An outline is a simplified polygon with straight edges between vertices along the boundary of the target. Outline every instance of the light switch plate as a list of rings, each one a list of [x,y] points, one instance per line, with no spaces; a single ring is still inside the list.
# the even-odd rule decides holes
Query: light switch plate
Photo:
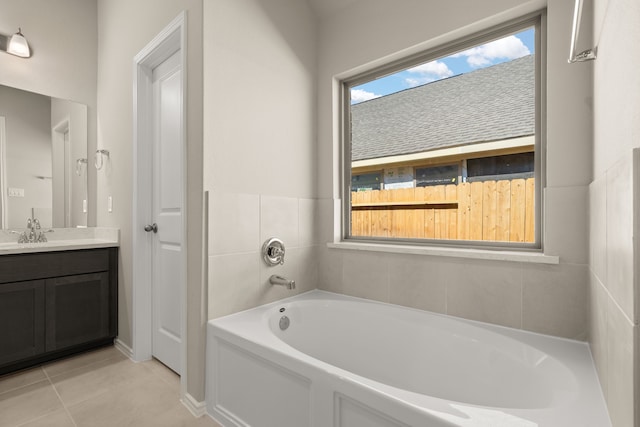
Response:
[[[11,197],[24,197],[24,189],[20,188],[8,188],[8,196]]]

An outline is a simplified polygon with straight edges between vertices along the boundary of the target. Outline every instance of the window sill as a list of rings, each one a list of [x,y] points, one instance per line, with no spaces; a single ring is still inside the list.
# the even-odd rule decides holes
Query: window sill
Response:
[[[559,256],[546,255],[538,252],[499,250],[477,249],[456,248],[421,246],[397,245],[374,243],[352,242],[337,242],[333,243],[326,243],[329,248],[337,249],[391,253],[448,257],[459,258],[478,259],[500,261],[507,261],[542,264],[559,264]]]

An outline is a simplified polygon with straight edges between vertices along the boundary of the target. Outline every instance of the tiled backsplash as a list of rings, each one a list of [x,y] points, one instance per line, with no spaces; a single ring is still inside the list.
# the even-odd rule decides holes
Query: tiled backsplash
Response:
[[[578,264],[547,265],[511,262],[463,259],[417,255],[384,254],[367,252],[357,252],[322,248],[319,287],[325,290],[457,316],[470,319],[575,339],[586,339],[587,297],[587,266]]]
[[[319,201],[314,199],[214,192],[210,195],[209,218],[209,318],[218,317],[316,288],[318,283],[318,255],[320,241],[318,223]],[[280,238],[286,245],[285,265],[267,266],[262,259],[261,250],[263,242],[271,237]],[[278,274],[296,281],[296,290],[288,290],[283,287],[270,285],[268,279],[273,274]]]

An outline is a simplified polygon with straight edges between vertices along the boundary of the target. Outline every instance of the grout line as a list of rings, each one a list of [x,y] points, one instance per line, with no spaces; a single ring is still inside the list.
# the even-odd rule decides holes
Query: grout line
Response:
[[[612,301],[616,308],[621,312],[623,316],[628,322],[630,326],[634,328],[640,326],[628,317],[624,309],[620,306],[618,302],[613,296],[610,291],[593,271],[590,267],[589,269],[591,274],[595,277],[597,281],[597,285],[601,287],[606,293],[608,299]]]
[[[7,393],[15,391],[22,388],[31,386],[40,382],[44,381],[46,379],[39,378],[23,384],[15,386],[4,391],[0,392],[0,396]],[[0,381],[10,377],[19,376],[25,374],[28,370],[23,371],[11,372],[0,376]],[[42,367],[37,367],[40,368]]]
[[[78,427],[75,421],[67,407],[67,406],[61,397],[56,387],[53,383],[50,376],[49,375],[44,368],[41,368],[59,400],[61,403],[67,415],[72,422],[74,426],[74,427]]]
[[[520,287],[521,291],[520,300],[520,324],[519,329],[524,330],[524,317],[525,305],[524,296],[525,298],[524,291],[524,263],[520,263]]]

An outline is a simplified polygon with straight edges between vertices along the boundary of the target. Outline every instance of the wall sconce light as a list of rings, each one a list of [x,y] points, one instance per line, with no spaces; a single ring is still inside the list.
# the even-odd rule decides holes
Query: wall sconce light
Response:
[[[104,157],[109,158],[111,153],[107,150],[103,149],[97,149],[95,155],[94,164],[97,170],[99,170],[103,167],[104,163]]]
[[[31,52],[28,43],[26,39],[19,28],[19,31],[11,36],[2,36],[4,39],[4,45],[1,50],[3,50],[7,53],[20,57],[27,58],[31,56]]]

